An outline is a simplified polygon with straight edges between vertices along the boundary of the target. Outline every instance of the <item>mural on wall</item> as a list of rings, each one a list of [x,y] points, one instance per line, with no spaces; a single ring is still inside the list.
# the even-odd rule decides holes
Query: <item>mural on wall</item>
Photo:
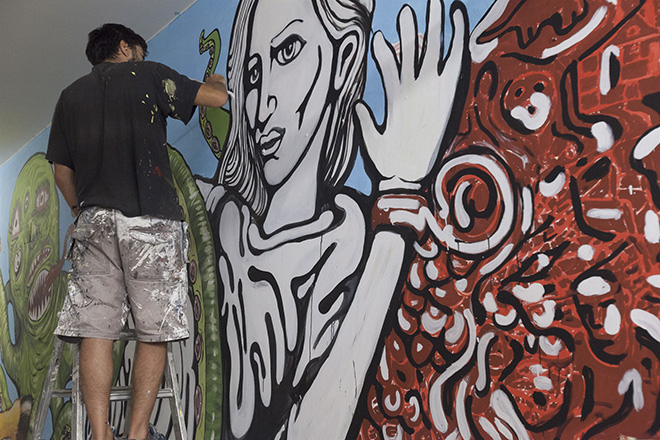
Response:
[[[643,439],[660,437],[659,390],[660,386],[659,251],[660,232],[657,170],[660,112],[660,17],[657,1],[565,1],[558,3],[497,1],[470,37],[470,85],[460,125],[426,191],[427,213],[406,278],[377,366],[369,383],[358,438],[604,438],[617,438],[621,434]]]
[[[422,33],[417,29],[418,13],[404,5],[396,19],[400,41],[394,46],[377,31],[370,39],[373,2],[318,0],[283,4],[274,0],[244,0],[236,11],[227,71],[231,100],[231,124],[215,178],[197,180],[213,222],[220,279],[219,294],[224,371],[223,438],[425,438],[612,438],[622,434],[648,439],[659,437],[660,344],[658,244],[660,240],[660,198],[655,161],[659,122],[660,18],[655,1],[495,1],[467,39],[464,6],[457,2],[449,12],[453,33],[447,56],[442,55],[443,4],[430,0]],[[385,115],[380,122],[362,99],[369,43],[384,86]],[[366,196],[344,185],[360,147],[374,191]]]
[[[225,342],[225,393],[223,428],[224,438],[345,438],[357,407],[361,390],[379,340],[392,296],[397,292],[407,244],[397,230],[371,231],[368,199],[343,186],[356,154],[354,107],[364,89],[371,17],[374,5],[370,2],[297,2],[295,7],[281,8],[281,2],[242,1],[237,12],[229,55],[228,86],[235,95],[231,102],[231,126],[219,170],[220,187],[199,182],[217,229],[222,323],[220,332]],[[391,56],[383,78],[392,107],[386,131],[380,133],[363,110],[360,124],[374,132],[367,146],[376,169],[389,179],[381,183],[388,193],[419,186],[436,161],[443,135],[452,114],[452,102],[461,70],[466,32],[462,9],[457,9],[454,22],[456,31],[447,65],[440,69],[443,9],[439,1],[431,5],[427,55],[418,67],[407,64],[400,78],[396,78],[396,63]],[[384,200],[392,212],[408,209],[410,198],[391,197]],[[414,64],[417,34],[409,32],[404,62]],[[420,133],[416,125],[404,121],[425,116],[428,130]],[[420,93],[416,99],[408,94],[412,89]],[[412,144],[401,143],[413,135]],[[405,103],[412,105],[406,116]]]
[[[202,32],[199,52],[210,59],[205,74],[218,70],[221,51],[229,53],[226,74],[233,95],[228,110],[200,109],[200,128],[219,165],[214,176],[194,176],[179,151],[169,149],[174,177],[191,236],[189,310],[192,338],[175,348],[188,432],[195,439],[433,439],[660,438],[660,190],[657,167],[660,137],[660,5],[657,0],[495,0],[471,28],[466,19],[471,0],[450,4],[429,0],[425,8],[381,0],[238,0],[230,43],[221,49],[220,31]],[[0,438],[25,438],[30,412],[38,403],[64,289],[57,200],[51,167],[40,153],[26,162],[17,179],[8,216],[9,281],[0,283],[0,385]],[[67,438],[70,406],[55,399],[51,405],[54,438]],[[117,347],[117,382],[129,382],[133,351]],[[169,407],[160,402],[155,415],[159,431],[171,434]],[[377,11],[384,11],[395,33],[381,32],[374,24]],[[382,83],[383,103],[367,93],[369,81]],[[121,430],[125,407],[114,407],[111,421]],[[67,354],[59,382],[68,381],[71,354]]]
[[[8,282],[4,284],[0,273],[0,353],[7,376],[0,374],[0,403],[6,412],[0,413],[0,432],[6,432],[2,438],[26,438],[30,417],[39,402],[45,376],[50,360],[54,338],[53,331],[57,322],[57,315],[62,306],[66,287],[66,273],[62,269],[64,261],[60,254],[59,223],[59,201],[52,170],[42,152],[31,157],[23,166],[16,181],[9,211],[9,229],[7,235],[10,273]],[[53,431],[64,436],[69,429],[70,417],[70,404],[55,399],[50,405]],[[56,387],[63,388],[71,375],[71,352],[67,349],[63,356]],[[7,385],[8,378],[16,387],[20,398],[10,401]],[[12,319],[14,326],[10,329],[9,310],[13,310]]]

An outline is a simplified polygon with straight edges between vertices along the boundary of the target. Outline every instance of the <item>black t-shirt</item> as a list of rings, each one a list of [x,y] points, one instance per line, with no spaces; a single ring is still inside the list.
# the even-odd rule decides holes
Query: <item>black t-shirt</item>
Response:
[[[46,157],[49,161],[69,167],[75,171],[76,194],[80,209],[95,206],[120,210],[125,215],[130,217],[146,215],[177,220],[182,220],[166,147],[166,117],[171,116],[187,123],[195,112],[194,100],[201,83],[190,79],[159,63],[143,61],[141,62],[103,63],[94,67],[91,73],[74,82],[62,92],[54,113]]]

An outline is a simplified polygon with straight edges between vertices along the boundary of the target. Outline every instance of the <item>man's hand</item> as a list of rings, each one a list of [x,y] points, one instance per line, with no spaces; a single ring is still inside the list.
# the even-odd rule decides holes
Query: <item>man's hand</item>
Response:
[[[222,107],[227,102],[228,96],[225,79],[222,75],[216,74],[211,74],[205,79],[205,83],[201,85],[194,101],[195,105],[215,108]]]
[[[382,77],[385,93],[385,119],[382,126],[378,126],[370,110],[364,102],[358,102],[355,110],[363,135],[368,155],[383,178],[399,182],[403,185],[418,182],[426,176],[436,161],[452,110],[458,82],[460,77],[467,33],[467,19],[461,9],[456,9],[452,16],[453,35],[449,55],[443,61],[443,48],[444,8],[442,0],[429,0],[429,10],[424,49],[421,49],[413,10],[407,5],[400,10],[398,27],[401,44],[399,57],[380,31],[375,34],[372,41],[373,56]]]
[[[218,83],[223,86],[226,90],[226,81],[223,75],[217,74],[216,75],[215,73],[210,75],[205,79],[205,83],[209,84],[212,83]]]

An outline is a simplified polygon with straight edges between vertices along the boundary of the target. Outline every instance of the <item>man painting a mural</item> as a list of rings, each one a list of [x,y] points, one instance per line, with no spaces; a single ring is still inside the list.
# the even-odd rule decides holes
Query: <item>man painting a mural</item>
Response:
[[[188,123],[196,106],[220,107],[227,101],[224,77],[215,74],[202,83],[190,79],[159,63],[143,61],[148,51],[145,40],[130,29],[118,24],[106,24],[90,32],[86,54],[94,69],[63,91],[54,114],[46,158],[55,164],[55,182],[77,218],[73,233],[72,262],[68,291],[55,333],[66,340],[80,343],[80,371],[81,389],[91,426],[93,440],[112,439],[114,434],[107,421],[112,373],[112,347],[126,321],[129,310],[133,315],[138,342],[133,373],[132,414],[128,439],[165,438],[148,426],[165,365],[167,342],[189,337],[185,312],[188,293],[186,231],[172,179],[165,142],[168,115]]]

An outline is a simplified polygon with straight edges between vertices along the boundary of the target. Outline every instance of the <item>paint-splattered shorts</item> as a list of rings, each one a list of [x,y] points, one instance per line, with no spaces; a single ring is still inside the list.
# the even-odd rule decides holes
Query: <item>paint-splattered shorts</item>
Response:
[[[138,341],[161,342],[187,338],[189,334],[186,314],[188,285],[187,270],[188,241],[184,222],[148,217],[126,217],[118,211],[94,207],[81,212],[72,235],[73,242],[70,254],[72,262],[68,283],[68,295],[59,316],[59,322],[55,334],[66,338],[90,338],[117,339],[126,322],[129,311],[133,314]]]

